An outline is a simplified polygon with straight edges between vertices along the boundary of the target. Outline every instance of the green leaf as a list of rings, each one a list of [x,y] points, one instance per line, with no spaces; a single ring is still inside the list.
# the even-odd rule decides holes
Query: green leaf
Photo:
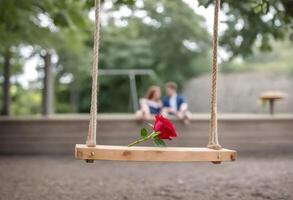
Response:
[[[269,7],[268,3],[264,2],[262,6],[262,12],[266,14],[268,12],[269,8]]]
[[[254,8],[254,12],[257,13],[261,12],[262,7],[263,6],[259,5],[255,7]]]
[[[160,147],[166,147],[166,145],[164,141],[159,139],[158,136],[154,137],[153,139],[155,146]]]
[[[146,128],[142,128],[140,133],[142,138],[143,138],[147,137],[148,133],[147,129]]]

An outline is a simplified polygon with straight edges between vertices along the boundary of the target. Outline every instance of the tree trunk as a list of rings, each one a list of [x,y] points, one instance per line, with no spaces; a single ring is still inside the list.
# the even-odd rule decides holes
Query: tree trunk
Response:
[[[10,49],[7,49],[4,54],[4,75],[3,92],[3,103],[2,108],[1,115],[9,116],[10,114],[10,106],[11,102],[10,89],[10,85],[11,67],[11,54]]]
[[[53,67],[51,61],[51,54],[47,51],[44,56],[41,57],[44,59],[44,77],[43,82],[42,101],[42,115],[46,116],[50,115],[54,113],[54,82]]]

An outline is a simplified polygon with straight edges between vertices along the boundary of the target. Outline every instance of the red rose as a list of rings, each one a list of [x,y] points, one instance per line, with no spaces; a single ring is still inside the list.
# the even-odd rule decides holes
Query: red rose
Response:
[[[158,134],[159,139],[166,139],[173,140],[171,139],[177,136],[175,127],[174,126],[169,120],[161,115],[157,115],[155,116],[154,131],[156,132],[160,132],[159,136]]]

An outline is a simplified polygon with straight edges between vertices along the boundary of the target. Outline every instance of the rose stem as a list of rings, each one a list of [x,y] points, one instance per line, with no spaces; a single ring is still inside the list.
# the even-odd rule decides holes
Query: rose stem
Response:
[[[146,137],[138,140],[134,142],[129,144],[128,147],[130,147],[140,143],[148,140],[153,137],[154,137],[154,134],[157,134],[158,136],[158,133],[154,132],[152,133]]]

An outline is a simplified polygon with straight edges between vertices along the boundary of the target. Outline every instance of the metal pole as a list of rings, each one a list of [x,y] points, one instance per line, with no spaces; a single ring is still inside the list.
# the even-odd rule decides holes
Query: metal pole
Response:
[[[134,112],[138,110],[138,102],[137,89],[136,84],[135,75],[134,73],[131,73],[129,74],[130,86],[131,95],[132,99],[133,109]]]

